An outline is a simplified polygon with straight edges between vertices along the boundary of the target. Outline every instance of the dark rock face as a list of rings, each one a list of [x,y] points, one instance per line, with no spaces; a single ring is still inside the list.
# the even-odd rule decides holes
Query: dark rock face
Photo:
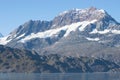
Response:
[[[62,56],[54,54],[48,55],[38,55],[37,53],[28,51],[26,50],[13,49],[8,47],[0,46],[0,72],[17,72],[22,73],[20,72],[26,73],[24,72],[31,73],[56,73],[60,72],[65,73],[71,73],[75,72],[73,73],[88,72],[108,72],[108,71],[120,68],[120,66],[119,66],[113,62],[108,61],[103,59],[98,59],[86,57],[70,57]]]
[[[33,71],[37,72],[37,66],[38,62],[35,61],[38,60],[39,62],[39,55],[38,57],[36,53],[33,54],[32,52],[23,50],[9,48],[9,47],[0,46],[0,72],[35,72]]]

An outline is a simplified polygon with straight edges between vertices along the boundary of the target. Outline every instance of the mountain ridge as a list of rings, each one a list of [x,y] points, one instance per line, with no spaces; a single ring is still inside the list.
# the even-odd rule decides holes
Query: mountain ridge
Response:
[[[113,23],[117,24],[117,22],[110,15],[108,15],[107,12],[101,9],[98,9],[93,7],[90,8],[87,8],[87,9],[73,9],[73,10],[66,11],[68,12],[63,14],[63,18],[62,15],[59,15],[53,19],[53,21],[40,21],[41,20],[33,21],[31,20],[23,24],[23,25],[21,25],[17,29],[10,33],[10,36],[8,37],[8,39],[11,39],[12,38],[20,37],[24,35],[24,36],[31,35],[31,33],[38,33],[38,32],[42,32],[50,29],[55,27],[55,25],[59,27],[59,26],[61,27],[64,26],[62,25],[63,24],[63,22],[66,22],[67,21],[68,22],[68,20],[65,19],[63,19],[67,17],[65,16],[64,15],[67,15],[68,14],[68,17],[69,17],[69,15],[71,15],[72,14],[73,16],[72,16],[73,18],[72,19],[68,18],[69,20],[73,20],[73,22],[71,21],[69,23],[66,23],[64,25],[68,25],[69,24],[69,25],[76,22],[83,22],[84,21],[84,19],[82,20],[81,17],[78,16],[78,15],[83,16],[83,19],[84,17],[89,16],[88,19],[89,19],[89,17],[91,17],[91,14],[95,16],[94,14],[96,13],[99,13],[99,14],[96,14],[97,16],[99,16],[99,15],[101,16],[100,14],[102,14],[102,18],[104,19],[104,16],[106,16],[109,17],[109,19],[107,19],[113,21]],[[59,16],[60,16],[61,19],[65,20],[63,22],[61,22],[61,20],[59,20]],[[102,27],[98,28],[98,30],[101,30],[101,29],[104,30],[104,28],[102,28]],[[74,17],[76,17],[76,13],[78,17],[77,19],[74,19]],[[88,13],[83,16],[84,13]],[[86,20],[86,18],[85,18],[85,21],[89,21],[89,20]],[[93,19],[93,20],[97,20],[97,19]],[[60,24],[60,25],[56,25],[56,24]],[[73,14],[75,14],[75,16]],[[79,21],[78,19],[80,19]],[[92,33],[94,33],[94,31]],[[55,22],[58,22],[58,23]],[[101,17],[100,18],[101,19]],[[100,21],[98,20],[98,21]],[[63,31],[65,31],[63,30]],[[96,31],[97,32],[97,30]],[[90,15],[90,16],[89,16]],[[94,17],[93,18],[94,18]],[[96,18],[96,17],[95,17]],[[98,17],[99,18],[99,17]],[[91,18],[92,19],[92,18]],[[77,20],[77,21],[76,20]],[[106,21],[106,20],[105,20]],[[74,22],[75,21],[75,22]],[[61,22],[61,23],[60,23]],[[55,24],[56,23],[56,24]],[[62,25],[62,26],[61,25]],[[106,28],[106,27],[105,27]]]
[[[1,44],[14,48],[24,49],[31,50],[35,51],[41,55],[52,54],[58,54],[68,56],[70,55],[75,56],[79,56],[81,55],[91,57],[91,56],[98,57],[102,57],[107,60],[111,60],[110,59],[114,61],[119,60],[119,56],[120,49],[119,51],[120,45],[120,35],[119,37],[120,31],[120,24],[114,19],[105,11],[101,9],[96,9],[98,8],[90,7],[92,8],[82,9],[75,9],[67,11],[57,16],[51,21],[43,21],[37,20],[39,21],[33,21],[31,20],[24,24],[19,26],[15,31],[11,32],[8,36],[1,38],[0,39],[0,44]],[[116,62],[119,63],[119,62],[120,61]]]
[[[94,7],[89,7],[91,8],[81,9],[74,9],[66,11],[62,13],[61,13],[53,19],[54,23],[53,21],[54,26],[56,24],[62,25],[63,26],[65,22],[66,24],[64,25],[67,25],[71,23],[83,21],[85,20],[86,21],[97,19],[97,20],[104,19],[104,17],[112,18],[109,20],[112,20],[116,22],[106,11],[102,9],[98,9]],[[62,23],[59,23],[60,22]]]

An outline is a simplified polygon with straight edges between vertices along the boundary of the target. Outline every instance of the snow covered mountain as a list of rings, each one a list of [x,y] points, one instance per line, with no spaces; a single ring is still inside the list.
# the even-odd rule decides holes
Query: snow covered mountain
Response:
[[[6,45],[10,47],[23,49],[34,50],[38,52],[40,54],[58,54],[70,56],[86,56],[99,57],[103,57],[109,59],[116,57],[116,60],[120,57],[119,52],[120,52],[119,47],[120,49],[120,24],[114,19],[104,10],[91,7],[92,8],[80,9],[74,9],[66,11],[65,11],[62,13],[61,13],[52,20],[50,21],[33,21],[31,20],[21,25],[7,36],[2,38],[0,38],[0,44]],[[108,58],[108,56],[111,56],[112,54],[112,57]]]

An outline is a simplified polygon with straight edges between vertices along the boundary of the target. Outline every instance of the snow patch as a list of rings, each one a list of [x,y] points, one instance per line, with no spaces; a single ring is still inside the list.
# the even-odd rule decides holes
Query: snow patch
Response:
[[[120,34],[120,30],[116,30],[106,29],[103,31],[99,31],[96,29],[95,29],[91,32],[89,33],[92,34],[97,34],[95,33],[102,34],[112,33],[115,34]]]
[[[111,30],[107,29],[103,31],[99,31],[96,29],[95,29],[91,32],[90,33],[90,34],[94,34],[97,33],[102,34],[106,34],[110,32],[110,31]]]
[[[31,33],[31,35],[29,35],[19,41],[20,42],[24,43],[25,42],[31,39],[38,38],[45,38],[53,36],[58,36],[58,33],[62,30],[66,31],[65,35],[63,36],[65,37],[69,35],[70,33],[70,32],[74,31],[78,28],[80,27],[80,31],[83,31],[86,26],[91,23],[95,22],[97,20],[92,20],[94,21],[86,21],[74,23],[70,24],[72,25],[67,25],[60,28],[47,30],[48,31],[41,32],[34,34],[36,33]]]
[[[101,9],[99,11],[103,13],[105,13],[105,10]]]
[[[38,38],[45,38],[50,37],[57,34],[59,31],[64,30],[65,30],[65,27],[61,28],[55,29],[53,29],[42,32],[37,33],[35,34],[36,33],[31,33],[31,35],[29,35],[19,41],[20,42],[24,43],[25,42],[31,39]]]
[[[111,32],[115,34],[120,34],[120,30],[112,30]]]
[[[92,38],[86,37],[87,40],[92,41],[99,41],[101,39],[97,38]]]
[[[5,36],[7,37],[0,38],[0,43],[1,45],[5,45],[13,39],[11,39],[7,40],[7,38],[10,36]]]
[[[24,36],[25,34],[25,33],[21,35],[16,38],[17,39],[18,39]]]
[[[79,29],[80,31],[84,31],[85,27],[89,24],[91,23],[95,23],[97,20],[94,20],[90,21],[84,21],[83,20],[82,25]]]
[[[74,23],[70,25],[65,26],[67,30],[64,36],[65,37],[69,35],[71,33],[69,32],[75,31],[78,27],[84,23],[85,22],[77,22],[79,23]]]

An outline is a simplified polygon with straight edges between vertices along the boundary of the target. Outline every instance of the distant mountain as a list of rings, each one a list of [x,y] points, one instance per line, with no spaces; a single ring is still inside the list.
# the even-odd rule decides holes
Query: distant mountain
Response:
[[[68,73],[75,72],[73,73],[90,72],[107,72],[112,71],[119,70],[120,66],[112,62],[102,59],[98,59],[86,57],[77,57],[79,58],[71,57],[69,55],[69,57],[57,55],[56,54],[52,55],[53,54],[47,55],[38,55],[37,53],[28,51],[29,50],[24,50],[14,49],[9,47],[1,46],[0,44],[0,72],[8,73],[9,72],[27,73],[57,73],[61,72],[64,73]]]
[[[0,37],[4,37],[3,36],[0,32]]]
[[[50,21],[33,21],[31,20],[19,26],[16,30],[12,31],[9,35],[0,39],[0,44],[8,46],[14,48],[25,49],[33,51],[35,51],[41,55],[42,54],[46,55],[51,54],[56,54],[64,56],[75,56],[73,57],[81,56],[85,56],[99,58],[104,58],[102,59],[113,61],[117,63],[120,63],[120,58],[119,60],[120,54],[120,24],[113,18],[104,10],[103,9],[99,9],[92,7],[91,8],[81,9],[74,9],[66,11],[62,13],[61,13],[52,20]]]

